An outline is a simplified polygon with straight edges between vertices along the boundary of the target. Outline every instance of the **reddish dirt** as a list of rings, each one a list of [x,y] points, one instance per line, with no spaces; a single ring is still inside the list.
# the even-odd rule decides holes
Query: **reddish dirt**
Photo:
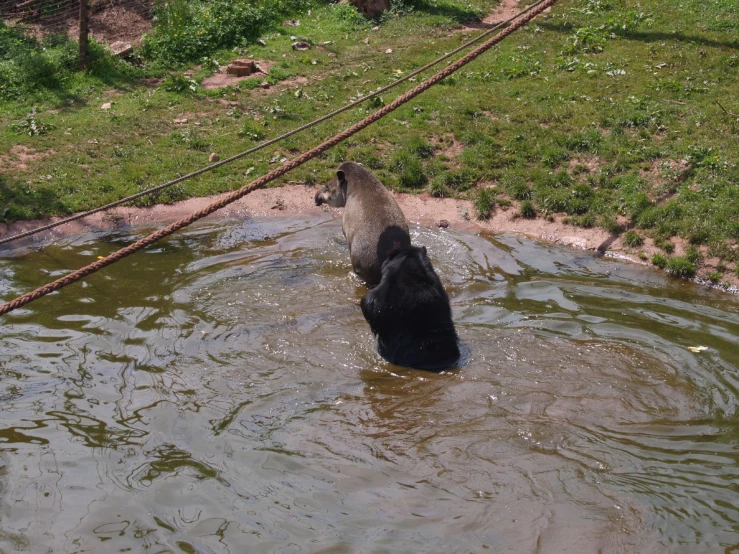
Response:
[[[134,45],[139,43],[142,35],[150,31],[152,26],[150,14],[146,8],[134,4],[130,6],[106,6],[101,9],[93,9],[90,14],[89,21],[90,36],[100,43],[109,44],[119,41]],[[26,27],[29,33],[39,39],[50,31],[65,32],[69,38],[76,40],[79,36],[78,10],[74,9],[62,15],[62,19],[57,19],[52,27],[42,24],[28,23]]]
[[[149,15],[145,10],[128,8],[121,6],[112,6],[92,14],[89,22],[90,34],[96,41],[108,44],[118,41],[134,44],[138,44],[143,34],[149,32],[152,26]],[[78,27],[76,23],[68,29],[73,37],[78,35]]]
[[[28,164],[55,153],[53,149],[43,152],[38,152],[23,145],[16,145],[11,148],[7,154],[0,156],[0,168],[23,171],[28,169]]]
[[[584,250],[605,251],[607,255],[626,261],[646,265],[637,255],[641,251],[649,257],[660,251],[649,238],[639,250],[627,248],[620,237],[616,237],[601,229],[586,229],[565,224],[560,216],[555,216],[550,222],[542,218],[526,219],[517,217],[519,206],[515,203],[506,210],[497,208],[488,221],[474,221],[474,207],[470,201],[453,199],[436,199],[424,193],[420,195],[402,194],[394,195],[410,223],[433,226],[443,221],[450,227],[471,232],[520,233],[538,240]],[[207,218],[211,220],[227,218],[268,217],[326,213],[335,218],[341,218],[341,210],[314,206],[316,188],[298,184],[289,184],[278,188],[258,190]],[[106,214],[96,214],[85,219],[67,224],[45,234],[45,236],[58,236],[118,228],[159,226],[174,221],[208,205],[218,197],[192,198],[173,204],[142,208],[120,207]],[[0,237],[21,232],[47,223],[54,219],[14,222],[8,225],[0,223]],[[719,260],[707,259],[699,273],[704,276],[715,270]],[[721,279],[736,290],[739,285],[739,278],[727,271]],[[674,238],[675,254],[683,254],[688,245],[685,240]]]
[[[461,30],[463,32],[467,32],[475,30],[491,28],[495,25],[512,17],[519,13],[521,9],[518,4],[518,0],[502,0],[499,6],[492,12],[483,18],[482,22],[466,24]]]

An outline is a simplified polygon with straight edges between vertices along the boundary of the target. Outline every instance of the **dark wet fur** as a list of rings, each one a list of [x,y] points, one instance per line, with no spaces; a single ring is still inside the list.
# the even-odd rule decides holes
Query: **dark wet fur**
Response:
[[[373,332],[378,338],[378,350],[381,356],[393,364],[432,371],[439,371],[455,367],[460,357],[457,336],[452,319],[449,299],[426,253],[426,248],[409,246],[397,249],[390,253],[382,267],[382,277],[380,283],[362,298],[361,309]]]

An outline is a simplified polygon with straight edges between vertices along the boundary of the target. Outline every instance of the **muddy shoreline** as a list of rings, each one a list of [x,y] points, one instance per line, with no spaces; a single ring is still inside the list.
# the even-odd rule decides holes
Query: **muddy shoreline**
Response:
[[[620,237],[598,228],[587,229],[563,223],[562,217],[527,219],[518,217],[518,207],[515,203],[507,209],[496,208],[487,221],[477,221],[472,201],[451,198],[437,199],[425,193],[419,195],[394,193],[396,199],[410,223],[431,226],[439,225],[474,233],[484,232],[499,233],[519,233],[536,240],[587,251],[642,265],[651,265],[638,258],[638,252],[643,252],[649,257],[658,250],[648,238],[639,250],[627,248]],[[0,247],[0,255],[6,255],[15,248],[42,244],[49,240],[84,233],[163,226],[206,206],[220,196],[193,198],[171,204],[162,204],[147,208],[121,207],[66,224],[54,229]],[[204,219],[208,221],[231,218],[261,218],[323,213],[335,218],[341,218],[341,209],[314,206],[315,186],[293,185],[258,190]],[[739,292],[739,280],[733,275],[725,274],[726,286],[715,286],[700,276],[713,270],[718,261],[708,259],[694,282],[735,294]],[[20,233],[60,219],[52,218],[0,223],[0,237]],[[676,254],[681,253],[687,245],[678,239],[673,239],[676,244]]]

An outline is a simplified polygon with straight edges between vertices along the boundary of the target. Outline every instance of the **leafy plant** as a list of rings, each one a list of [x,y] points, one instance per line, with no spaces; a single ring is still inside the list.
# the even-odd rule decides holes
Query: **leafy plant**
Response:
[[[668,262],[668,258],[662,254],[656,252],[651,259],[652,264],[653,264],[661,269],[663,269],[667,266]]]
[[[474,204],[477,220],[486,220],[489,218],[491,210],[495,204],[495,193],[489,188],[481,188],[477,190],[474,201]]]
[[[193,79],[185,76],[179,73],[175,73],[166,77],[162,83],[163,88],[167,91],[172,92],[180,93],[188,91],[195,92],[198,87],[198,83]]]
[[[644,240],[636,231],[630,230],[625,233],[623,241],[625,245],[632,248],[636,248],[642,246],[644,242]]]
[[[674,256],[667,261],[666,270],[670,273],[679,277],[689,277],[694,275],[696,270],[695,264],[685,257],[681,256]]]
[[[10,126],[16,133],[23,134],[27,134],[30,136],[37,136],[46,134],[56,127],[52,124],[44,122],[38,117],[35,106],[30,113],[23,120],[11,124]]]
[[[532,202],[529,200],[524,200],[521,205],[520,210],[520,216],[524,218],[531,219],[536,218],[537,213]]]

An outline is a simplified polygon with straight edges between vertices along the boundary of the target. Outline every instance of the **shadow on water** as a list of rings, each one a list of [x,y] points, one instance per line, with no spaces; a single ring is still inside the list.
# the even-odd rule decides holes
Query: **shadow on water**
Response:
[[[378,357],[375,341],[357,305],[366,288],[353,276],[339,221],[309,217],[209,223],[190,229],[85,281],[0,320],[0,549],[11,551],[174,551],[231,552],[366,551],[389,552],[493,551],[662,552],[730,551],[739,541],[739,426],[739,305],[736,299],[652,271],[512,236],[484,236],[416,227],[411,240],[425,246],[450,296],[456,328],[467,353],[463,368],[436,374],[391,366]],[[0,297],[6,300],[138,237],[139,231],[123,231],[112,237],[80,236],[0,259]],[[697,355],[686,347],[707,346]]]

